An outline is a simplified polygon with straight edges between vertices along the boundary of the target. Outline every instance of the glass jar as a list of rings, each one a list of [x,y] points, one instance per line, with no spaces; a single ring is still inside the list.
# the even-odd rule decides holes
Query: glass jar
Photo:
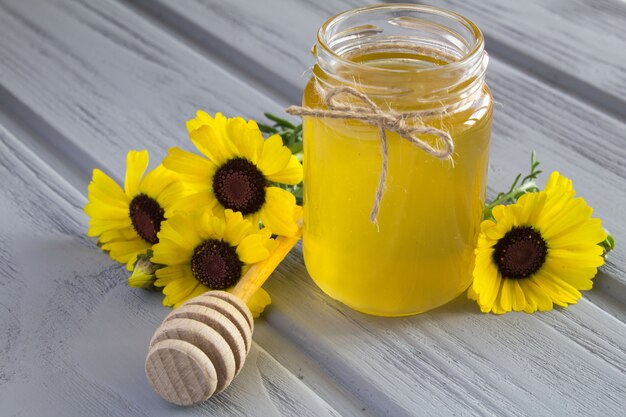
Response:
[[[331,88],[348,87],[364,94],[383,111],[407,112],[424,111],[431,114],[406,122],[415,125],[423,125],[448,132],[453,139],[454,151],[451,160],[436,158],[391,130],[386,131],[388,146],[388,169],[377,219],[371,222],[370,217],[382,170],[382,147],[378,127],[357,120],[304,116],[304,256],[307,269],[318,286],[330,296],[361,312],[385,316],[401,316],[421,313],[446,303],[465,291],[472,280],[473,252],[484,206],[492,113],[492,96],[484,80],[488,60],[482,34],[475,24],[458,14],[436,8],[417,5],[390,4],[353,9],[331,18],[320,28],[313,52],[318,60],[304,93],[303,106],[316,109],[328,109],[323,97]],[[442,147],[435,136],[423,135],[419,138],[435,147]]]

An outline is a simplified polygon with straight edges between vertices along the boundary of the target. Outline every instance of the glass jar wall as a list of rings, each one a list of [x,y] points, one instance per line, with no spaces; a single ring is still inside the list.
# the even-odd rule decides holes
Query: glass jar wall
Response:
[[[455,298],[470,285],[473,266],[473,252],[484,204],[492,112],[492,96],[484,81],[487,59],[482,35],[475,25],[459,15],[432,7],[390,4],[347,11],[327,21],[320,30],[314,52],[317,58],[312,77],[304,93],[303,106],[327,110],[323,95],[339,87],[348,87],[364,94],[383,111],[401,113],[423,111],[428,117],[407,119],[408,126],[428,126],[449,133],[455,145],[451,159],[438,159],[392,131],[388,131],[388,172],[376,221],[371,222],[370,217],[382,169],[382,148],[378,127],[356,120],[309,116],[304,118],[304,256],[307,269],[318,286],[330,296],[361,312],[386,316],[412,315],[432,309]],[[435,136],[425,135],[419,138],[438,148],[442,146]],[[358,105],[353,98],[342,96],[347,104]]]

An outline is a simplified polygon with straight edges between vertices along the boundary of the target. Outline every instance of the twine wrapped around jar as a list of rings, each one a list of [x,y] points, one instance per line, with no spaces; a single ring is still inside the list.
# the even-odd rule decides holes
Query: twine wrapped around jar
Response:
[[[298,106],[290,106],[286,109],[287,113],[296,116],[309,116],[327,118],[359,120],[370,125],[378,127],[381,141],[382,164],[380,177],[372,209],[370,215],[370,221],[376,224],[387,178],[388,166],[388,143],[386,131],[394,132],[433,157],[444,160],[451,160],[454,152],[454,142],[449,133],[443,130],[426,126],[421,119],[436,116],[440,116],[446,112],[440,109],[425,111],[399,112],[382,109],[364,94],[350,87],[344,86],[330,89],[321,95],[328,109],[320,109]],[[441,139],[444,145],[443,149],[436,148],[420,138],[419,135],[433,135]],[[350,96],[358,100],[362,104],[341,102],[336,97],[342,94]],[[412,125],[406,122],[413,121]]]

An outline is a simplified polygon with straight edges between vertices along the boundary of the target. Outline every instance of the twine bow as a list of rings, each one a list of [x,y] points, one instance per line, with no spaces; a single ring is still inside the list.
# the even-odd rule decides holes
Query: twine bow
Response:
[[[394,132],[404,139],[421,149],[428,154],[439,159],[451,159],[454,151],[454,143],[450,134],[442,130],[424,125],[421,119],[425,117],[441,115],[442,111],[432,111],[398,112],[391,110],[383,110],[364,94],[350,87],[340,87],[329,90],[324,96],[324,101],[329,109],[319,109],[297,106],[291,106],[286,109],[287,113],[296,116],[307,116],[343,119],[360,120],[370,125],[378,127],[381,141],[382,161],[382,168],[372,210],[370,214],[370,221],[376,223],[382,199],[387,178],[388,166],[388,143],[386,131]],[[427,142],[419,138],[419,135],[435,135],[444,143],[444,148],[440,149],[432,146]],[[361,104],[350,104],[337,101],[337,95],[346,94],[358,100]],[[414,120],[413,125],[409,126],[406,120]]]

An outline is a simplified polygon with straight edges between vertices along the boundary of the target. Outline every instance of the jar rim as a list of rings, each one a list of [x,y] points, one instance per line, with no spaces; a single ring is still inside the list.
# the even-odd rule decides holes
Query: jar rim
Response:
[[[483,55],[484,51],[484,37],[481,31],[476,24],[464,16],[452,11],[438,7],[423,5],[404,3],[394,3],[392,4],[377,4],[360,7],[344,11],[330,18],[322,24],[317,34],[317,43],[325,52],[345,65],[357,68],[366,68],[370,71],[380,71],[380,73],[391,73],[400,74],[404,73],[419,74],[429,73],[438,71],[453,70],[470,64]],[[404,69],[392,68],[383,68],[370,65],[366,62],[356,62],[340,54],[329,45],[325,36],[332,27],[342,22],[348,18],[356,15],[385,9],[415,11],[428,13],[452,19],[465,27],[473,36],[475,41],[473,46],[463,56],[456,60],[434,67]]]

